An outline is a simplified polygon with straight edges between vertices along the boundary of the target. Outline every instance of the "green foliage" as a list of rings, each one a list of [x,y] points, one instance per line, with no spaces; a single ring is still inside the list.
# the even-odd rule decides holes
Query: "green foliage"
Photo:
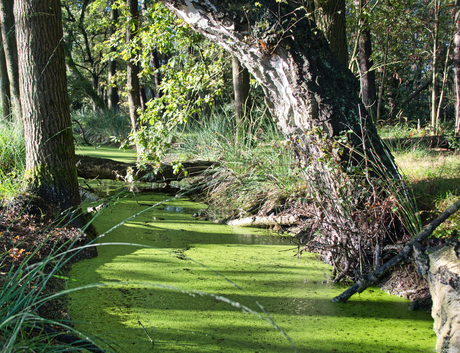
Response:
[[[381,84],[383,94],[382,119],[379,123],[387,121],[392,124],[404,120],[414,123],[420,122],[423,127],[430,122],[431,87],[422,91],[409,102],[405,102],[416,90],[431,78],[433,68],[434,18],[435,2],[414,0],[394,2],[383,2],[372,0],[367,2],[365,9],[361,14],[353,2],[349,2],[347,6],[347,30],[349,42],[350,68],[359,77],[357,34],[359,29],[358,22],[360,18],[365,18],[370,28],[373,54],[372,59],[376,78],[377,92]],[[452,14],[452,2],[438,0],[440,13],[439,20],[439,50],[437,54],[437,69],[439,73],[439,81],[444,67],[447,50],[452,44],[453,27]],[[453,75],[450,76],[444,91],[444,100],[442,106],[442,115],[449,120],[453,118],[453,104],[455,100],[453,89]],[[452,63],[449,59],[447,69],[452,74],[453,68]],[[386,77],[382,76],[386,67]]]
[[[131,131],[129,117],[122,111],[106,111],[102,113],[92,112],[91,111],[81,112],[77,111],[72,114],[74,134],[78,144],[85,144],[89,143],[94,145],[109,144],[113,143],[117,144],[126,139],[129,135]]]
[[[20,185],[25,168],[25,146],[22,125],[16,122],[0,122],[0,200],[10,198],[18,193]]]

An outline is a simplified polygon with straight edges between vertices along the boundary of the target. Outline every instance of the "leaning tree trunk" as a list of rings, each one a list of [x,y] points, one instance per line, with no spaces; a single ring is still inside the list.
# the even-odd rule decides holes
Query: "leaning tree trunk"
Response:
[[[2,37],[3,48],[5,55],[10,85],[11,95],[13,110],[18,119],[20,117],[21,111],[21,107],[19,83],[17,43],[15,33],[15,23],[13,11],[14,0],[0,0],[0,14]]]
[[[16,0],[15,5],[15,11],[17,42],[22,44],[19,48],[18,54],[19,58],[20,88],[26,150],[26,178],[29,190],[40,197],[46,202],[56,205],[62,211],[79,206],[80,200],[75,160],[74,145],[68,99],[66,74],[64,54],[61,9],[59,0]]]
[[[350,270],[350,254],[357,258],[358,252],[361,265],[363,243],[362,231],[353,218],[353,213],[366,202],[375,203],[382,194],[378,194],[374,176],[381,176],[398,181],[399,174],[388,149],[383,144],[359,97],[359,83],[355,77],[338,59],[331,50],[323,34],[319,31],[303,9],[295,9],[296,2],[259,1],[253,8],[244,10],[247,1],[197,0],[163,0],[163,2],[186,22],[237,57],[240,62],[260,84],[266,96],[266,103],[278,125],[288,140],[303,168],[307,192],[317,216],[316,220],[327,244],[325,258],[335,265],[338,281]],[[347,172],[357,175],[360,180],[352,180]]]
[[[207,0],[196,1],[176,0],[163,0],[167,7],[196,29],[234,55],[260,83],[266,95],[266,102],[283,133],[291,140],[303,162],[308,165],[313,161],[324,160],[325,154],[335,151],[330,147],[332,139],[350,130],[355,133],[348,135],[350,147],[355,151],[361,151],[369,156],[380,156],[380,163],[393,175],[398,176],[390,154],[382,143],[371,120],[366,116],[365,109],[358,95],[359,83],[352,73],[341,64],[331,50],[323,34],[315,28],[315,24],[307,17],[305,11],[300,9],[294,12],[292,5],[267,0],[261,1],[248,12],[244,10],[247,1],[229,1]],[[349,153],[343,153],[340,158],[344,159],[349,157]]]

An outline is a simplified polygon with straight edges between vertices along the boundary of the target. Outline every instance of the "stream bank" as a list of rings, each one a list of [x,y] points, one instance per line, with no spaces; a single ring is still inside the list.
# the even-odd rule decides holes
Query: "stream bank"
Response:
[[[204,352],[208,351],[243,352],[432,352],[435,342],[432,319],[428,313],[408,310],[409,301],[389,295],[377,289],[368,290],[345,304],[334,304],[329,301],[345,288],[332,283],[330,267],[319,260],[317,255],[303,253],[301,258],[297,257],[297,247],[280,237],[265,230],[235,228],[195,219],[191,215],[206,206],[183,199],[173,199],[155,207],[150,206],[172,197],[164,194],[121,197],[98,214],[93,223],[101,234],[139,211],[147,211],[99,238],[98,257],[80,262],[72,267],[70,285],[76,287],[98,283],[100,287],[73,292],[70,297],[69,312],[77,328],[91,337],[97,336],[101,345],[110,350],[125,352]],[[136,243],[144,246],[116,245],[112,243]]]

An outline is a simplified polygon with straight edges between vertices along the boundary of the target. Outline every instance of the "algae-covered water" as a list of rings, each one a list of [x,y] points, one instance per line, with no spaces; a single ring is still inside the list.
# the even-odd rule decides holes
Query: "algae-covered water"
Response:
[[[432,319],[428,313],[408,310],[409,302],[376,289],[368,290],[351,298],[346,304],[331,303],[331,299],[345,288],[331,284],[331,268],[320,261],[312,253],[297,257],[297,249],[287,240],[263,230],[251,230],[220,225],[193,218],[191,214],[206,206],[181,199],[173,199],[155,207],[150,205],[169,199],[169,195],[150,194],[135,197],[129,196],[122,197],[103,210],[94,221],[100,234],[140,211],[147,210],[128,222],[112,230],[99,239],[98,257],[78,263],[72,267],[70,286],[75,287],[91,284],[104,284],[99,287],[72,292],[69,311],[77,329],[98,340],[105,349],[123,352],[272,352],[325,352],[433,352],[435,336],[432,330]],[[146,245],[142,247],[128,245],[101,245],[105,243],[133,243]]]

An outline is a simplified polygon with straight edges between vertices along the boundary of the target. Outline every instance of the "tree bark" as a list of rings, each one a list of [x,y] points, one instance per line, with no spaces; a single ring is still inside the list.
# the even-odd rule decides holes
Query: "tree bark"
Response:
[[[108,79],[107,77],[108,85],[108,96],[107,94],[108,102],[108,108],[116,110],[118,109],[119,100],[118,89],[114,80],[116,73],[116,60],[111,59],[108,63]],[[111,24],[111,28],[110,33],[112,36],[115,32],[115,27],[118,20],[118,9],[112,6],[110,16]],[[116,52],[116,48],[111,46],[110,51],[111,53]]]
[[[134,55],[130,54],[127,63],[127,93],[131,123],[133,132],[138,131],[138,119],[139,115],[137,111],[141,105],[140,98],[139,70],[138,64],[134,60]],[[126,44],[132,43],[135,39],[138,30],[139,20],[138,0],[127,0],[127,5],[130,17],[127,27],[126,40]]]
[[[433,329],[437,335],[436,352],[454,353],[460,351],[460,295],[459,291],[460,285],[460,272],[459,245],[458,240],[450,244],[446,245],[440,249],[429,255],[429,265],[428,280],[433,303],[432,310],[432,316],[434,320]]]
[[[457,0],[455,6],[455,13],[454,22],[456,26],[454,36],[454,60],[453,58],[454,66],[454,80],[456,100],[455,103],[455,112],[456,120],[455,118],[456,125],[455,132],[457,136],[460,132],[460,0]]]
[[[2,112],[2,116],[4,121],[11,121],[12,119],[10,107],[11,98],[10,93],[10,84],[9,82],[5,54],[4,54],[3,46],[0,50],[0,84],[1,96]],[[1,31],[0,34],[1,37]]]
[[[315,18],[319,28],[324,34],[329,43],[332,50],[337,56],[342,64],[346,67],[348,66],[348,52],[346,34],[345,0],[315,0]]]
[[[59,0],[17,0],[14,8],[16,27],[17,42],[22,44],[18,50],[20,79],[20,89],[24,127],[26,154],[26,180],[28,188],[32,193],[39,196],[46,202],[56,205],[60,211],[66,211],[79,206],[80,200],[75,162],[74,144],[68,100],[64,52],[61,8]]]
[[[19,82],[18,63],[18,52],[15,31],[15,22],[13,10],[14,0],[0,0],[0,15],[2,38],[3,48],[5,55],[10,85],[11,97],[11,101],[14,113],[20,120],[21,112],[21,106]]]
[[[239,60],[234,56],[232,56],[232,71],[233,75],[234,101],[236,117],[237,129],[237,135],[238,139],[242,138],[245,129],[246,119],[248,112],[249,100],[250,78],[248,70],[240,64]]]
[[[330,49],[324,36],[307,17],[304,10],[294,11],[295,4],[276,3],[268,0],[259,2],[260,6],[254,6],[248,14],[243,9],[246,1],[230,1],[204,0],[200,1],[172,0],[162,0],[166,5],[186,22],[238,58],[241,64],[247,67],[252,76],[259,81],[266,95],[266,103],[282,131],[290,139],[300,158],[307,165],[312,165],[325,157],[325,150],[332,152],[331,143],[334,137],[352,129],[355,133],[348,135],[350,145],[355,151],[359,150],[373,160],[379,155],[379,164],[383,165],[387,172],[396,177],[398,174],[388,150],[382,143],[371,120],[366,116],[364,108],[358,94],[359,84],[353,74],[341,64]],[[349,154],[345,153],[340,158],[348,161]],[[324,164],[316,163],[318,169],[325,168]],[[266,30],[260,31],[254,30],[257,26]]]

